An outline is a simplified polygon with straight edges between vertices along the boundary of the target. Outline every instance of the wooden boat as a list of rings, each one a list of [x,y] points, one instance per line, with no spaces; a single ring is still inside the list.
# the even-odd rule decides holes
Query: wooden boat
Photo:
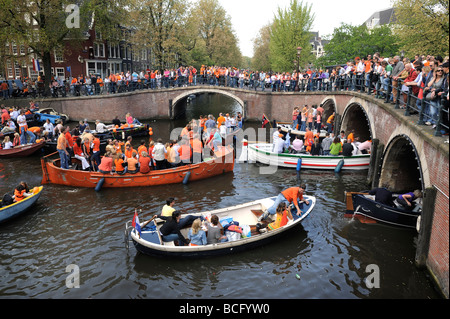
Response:
[[[133,125],[134,124],[129,125],[127,124],[119,126],[121,127],[116,127],[116,126],[112,124],[110,125],[106,125],[105,128],[106,129],[112,134],[114,140],[115,139],[124,140],[129,136],[135,137],[140,136],[147,136],[149,133],[149,124]],[[101,132],[91,131],[91,133],[95,133],[102,134],[107,132]]]
[[[263,143],[258,144],[248,144],[248,153],[249,161],[256,161],[264,164],[275,165],[281,167],[296,168],[300,158],[301,160],[301,169],[335,170],[337,167],[342,165],[342,170],[361,170],[369,168],[370,158],[370,154],[366,154],[356,155],[348,157],[344,156],[314,156],[307,154],[276,153],[272,151],[273,144]],[[343,160],[343,164],[342,164],[341,160]]]
[[[222,148],[214,153],[215,158],[206,158],[203,162],[162,170],[152,170],[146,174],[141,173],[120,175],[116,174],[104,174],[97,172],[91,172],[72,169],[65,170],[60,168],[60,158],[50,158],[58,153],[49,154],[41,159],[41,163],[43,174],[42,184],[50,183],[76,187],[90,187],[95,188],[102,179],[102,187],[141,187],[162,185],[194,181],[203,179],[233,171],[234,167],[234,154],[232,146],[222,147]],[[73,158],[72,161],[80,166],[79,161]]]
[[[309,216],[315,205],[316,201],[315,197],[309,196],[304,196],[305,199],[309,201],[309,205],[303,204],[301,216],[294,216],[294,220],[290,221],[284,226],[277,229],[261,233],[256,229],[257,220],[264,210],[273,205],[276,197],[266,198],[230,207],[199,213],[189,214],[196,216],[210,216],[214,214],[218,216],[222,224],[224,220],[230,222],[231,220],[239,222],[239,226],[244,229],[243,236],[237,235],[238,239],[221,243],[203,245],[199,246],[175,246],[173,242],[163,242],[160,234],[158,230],[164,222],[158,218],[152,221],[142,229],[140,234],[131,225],[133,221],[128,221],[125,226],[126,243],[128,243],[130,237],[135,247],[138,251],[149,255],[181,257],[204,257],[230,254],[243,251],[275,241],[302,223],[305,218]],[[180,231],[186,239],[189,228],[185,228]]]
[[[39,141],[41,142],[30,144],[26,144],[14,147],[11,149],[1,149],[0,152],[0,158],[6,158],[23,157],[28,156],[34,153],[39,150],[45,145],[45,141]]]
[[[280,123],[277,123],[277,128],[280,127],[283,132],[286,133],[290,131],[290,136],[295,135],[304,136],[306,132],[295,129],[292,128],[291,124],[282,122],[278,122]],[[324,138],[326,135],[327,131],[325,130],[320,130],[319,137],[320,138]],[[313,130],[313,134],[317,134],[317,130]]]
[[[345,192],[347,214],[352,214],[353,216],[360,215],[367,217],[378,222],[386,223],[392,225],[410,228],[416,228],[418,218],[421,212],[421,208],[418,204],[413,211],[409,210],[405,210],[399,207],[392,207],[375,201],[373,196],[366,193],[356,192]]]
[[[18,216],[24,213],[37,202],[43,190],[43,186],[33,188],[33,194],[23,199],[22,201],[16,202],[10,205],[2,207],[0,206],[0,223],[9,220]]]

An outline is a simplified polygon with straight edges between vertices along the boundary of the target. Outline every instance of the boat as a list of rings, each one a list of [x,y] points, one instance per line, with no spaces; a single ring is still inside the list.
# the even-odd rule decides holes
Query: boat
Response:
[[[1,223],[16,217],[24,213],[37,202],[43,190],[43,186],[33,188],[33,194],[23,199],[24,200],[2,207],[0,204],[0,223]],[[0,203],[1,205],[1,200]]]
[[[398,206],[394,207],[389,206],[375,201],[373,196],[363,192],[345,192],[346,202],[346,214],[350,214],[354,216],[361,215],[376,221],[379,222],[402,227],[413,228],[417,227],[418,218],[421,213],[421,206],[417,204],[414,210],[405,210]]]
[[[287,224],[277,229],[260,233],[257,228],[258,218],[263,212],[267,208],[272,206],[276,197],[265,198],[234,206],[205,212],[189,214],[190,215],[207,217],[214,214],[217,215],[222,226],[233,221],[239,222],[239,227],[242,227],[242,235],[237,234],[237,238],[233,236],[235,240],[219,243],[195,246],[175,246],[174,242],[163,242],[159,230],[163,223],[162,219],[156,218],[142,228],[140,234],[132,225],[132,221],[128,221],[125,226],[125,241],[128,245],[130,237],[137,251],[145,254],[166,257],[206,257],[231,254],[243,251],[272,242],[287,234],[300,224],[309,216],[315,205],[316,201],[315,197],[305,195],[303,198],[309,201],[309,205],[303,204],[302,209],[304,213],[300,216],[293,216],[295,220],[290,220]],[[180,231],[186,239],[189,228],[184,228]]]
[[[113,139],[112,135],[108,132],[104,133],[97,133],[98,136],[100,140],[100,151],[103,155],[106,151],[106,147],[108,144],[108,139]],[[50,154],[56,152],[57,152],[57,137],[55,137],[51,140],[47,140],[45,146],[44,145],[44,150],[46,154]],[[72,136],[73,140],[76,141],[77,136]],[[83,138],[84,135],[79,136]]]
[[[248,144],[248,161],[256,161],[264,164],[275,165],[281,167],[303,169],[334,170],[337,168],[344,170],[361,170],[369,168],[370,158],[370,154],[366,154],[354,155],[349,157],[340,155],[336,156],[325,155],[323,156],[313,156],[306,153],[295,154],[285,153],[277,153],[272,151],[273,144],[263,143],[257,144]],[[301,159],[300,168],[298,166]]]
[[[277,124],[277,128],[281,127],[282,132],[286,133],[290,132],[291,137],[293,135],[305,136],[306,131],[302,131],[295,129],[292,128],[291,124],[282,122],[278,122]],[[320,138],[324,138],[326,135],[327,131],[325,130],[320,130],[319,137]],[[313,130],[314,135],[318,134],[317,133],[317,130]]]
[[[129,124],[121,125],[120,127],[113,124],[109,124],[111,125],[106,125],[105,128],[108,132],[112,134],[114,140],[115,139],[124,140],[129,136],[135,137],[140,136],[147,136],[149,133],[149,125],[147,124],[133,124],[127,125]],[[106,132],[102,132],[92,131],[92,130],[89,132],[99,134],[108,133]]]
[[[214,153],[214,157],[207,158],[202,162],[196,164],[192,164],[161,170],[152,170],[146,174],[139,173],[133,174],[128,173],[123,175],[113,174],[104,174],[97,172],[91,172],[74,169],[64,169],[60,168],[60,161],[59,157],[53,158],[57,153],[50,154],[41,158],[41,165],[43,173],[42,184],[52,183],[74,187],[80,187],[97,188],[97,184],[107,188],[126,187],[142,187],[180,183],[185,183],[203,179],[233,171],[234,167],[234,152],[231,146],[222,147]],[[72,161],[78,168],[82,164],[76,159],[72,157]]]
[[[40,141],[41,142],[31,144],[27,144],[16,146],[10,149],[1,149],[0,152],[0,158],[8,158],[21,157],[25,157],[31,155],[39,150],[45,145],[45,141],[44,140]]]
[[[52,108],[46,108],[42,109],[37,110],[39,111],[34,112],[34,118],[35,120],[44,123],[48,118],[53,125],[59,124],[57,122],[61,121],[63,125],[69,121],[69,117],[68,115],[59,113]]]

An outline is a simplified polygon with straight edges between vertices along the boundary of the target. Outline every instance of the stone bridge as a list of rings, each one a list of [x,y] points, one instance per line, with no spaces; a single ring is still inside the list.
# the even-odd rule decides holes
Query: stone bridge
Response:
[[[171,119],[183,112],[180,101],[192,94],[212,93],[223,94],[235,99],[242,107],[242,112],[246,120],[260,121],[264,112],[270,120],[282,122],[291,121],[291,115],[294,106],[323,104],[325,110],[324,121],[332,112],[336,112],[335,131],[343,130],[347,132],[354,130],[361,140],[373,139],[371,166],[368,175],[369,186],[378,186],[388,182],[394,191],[410,191],[420,188],[424,193],[424,206],[417,246],[416,263],[428,269],[444,293],[448,298],[449,278],[448,274],[449,256],[449,148],[442,137],[434,137],[430,127],[416,125],[417,116],[405,116],[404,111],[395,109],[392,105],[368,95],[354,92],[289,92],[285,93],[253,91],[242,89],[204,86],[200,87],[176,88],[156,91],[146,90],[102,96],[52,99],[46,99],[39,101],[42,107],[52,107],[58,111],[68,114],[73,120],[87,119],[91,121],[98,119],[109,123],[115,116],[123,117],[128,110],[138,119]]]

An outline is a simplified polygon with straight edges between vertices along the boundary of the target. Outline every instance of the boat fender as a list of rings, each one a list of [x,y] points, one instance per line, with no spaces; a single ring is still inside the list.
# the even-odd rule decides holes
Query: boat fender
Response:
[[[122,138],[124,141],[125,137],[125,133],[126,132],[122,131]]]
[[[344,164],[344,160],[343,159],[339,161],[334,171],[336,172],[334,173],[339,173],[341,170]]]
[[[191,172],[187,172],[182,182],[185,186],[187,184],[191,174]]]
[[[299,171],[301,170],[302,160],[303,159],[299,158],[297,164],[296,170]]]
[[[98,192],[100,191],[104,183],[105,179],[106,178],[101,178],[98,182],[95,188],[95,191]]]

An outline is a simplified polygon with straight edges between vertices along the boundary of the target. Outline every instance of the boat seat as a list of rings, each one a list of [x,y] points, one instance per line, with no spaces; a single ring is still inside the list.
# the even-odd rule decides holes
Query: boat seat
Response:
[[[251,210],[251,211],[257,218],[261,216],[264,212],[263,210]]]
[[[164,246],[175,246],[175,242],[173,241],[169,242],[163,242]]]

